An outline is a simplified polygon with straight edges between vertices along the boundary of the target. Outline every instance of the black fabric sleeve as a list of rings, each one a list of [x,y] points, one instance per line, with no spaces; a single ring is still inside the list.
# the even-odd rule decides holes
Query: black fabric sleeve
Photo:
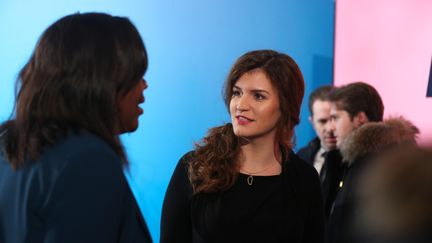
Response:
[[[309,181],[305,184],[309,186],[307,189],[308,193],[308,198],[307,202],[309,209],[308,207],[307,217],[305,223],[304,243],[317,243],[324,242],[324,226],[325,222],[324,215],[324,208],[321,190],[319,178],[317,173],[315,169],[311,167],[308,172],[308,175],[304,178]]]
[[[180,159],[175,169],[168,186],[165,196],[163,204],[161,221],[160,242],[163,243],[192,243],[192,229],[190,208],[191,206],[192,188],[188,178],[187,169],[188,163],[188,159],[191,153],[188,153]]]

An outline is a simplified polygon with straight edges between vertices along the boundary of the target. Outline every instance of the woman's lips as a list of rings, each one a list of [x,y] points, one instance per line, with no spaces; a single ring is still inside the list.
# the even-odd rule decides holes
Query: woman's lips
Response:
[[[244,116],[236,116],[237,122],[240,125],[246,125],[252,122],[253,120]]]
[[[139,115],[141,115],[145,112],[144,111],[139,105],[144,103],[145,101],[145,100],[144,96],[141,96],[138,102]]]

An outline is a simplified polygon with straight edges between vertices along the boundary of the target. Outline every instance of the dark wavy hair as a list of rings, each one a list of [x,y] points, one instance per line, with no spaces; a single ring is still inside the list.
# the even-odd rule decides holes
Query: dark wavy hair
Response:
[[[303,76],[296,62],[288,55],[271,50],[255,50],[247,53],[243,55],[236,61],[231,70],[225,83],[224,92],[224,100],[229,112],[229,106],[233,91],[233,87],[240,77],[244,74],[258,69],[264,72],[278,92],[281,114],[280,120],[278,121],[275,144],[279,145],[282,151],[283,160],[287,160],[287,157],[292,147],[292,139],[295,127],[299,122],[300,108],[304,93],[304,83]],[[238,165],[235,163],[239,155],[240,147],[239,141],[233,130],[232,124],[228,124],[210,129],[208,134],[201,143],[195,145],[195,150],[191,158],[188,169],[189,173],[189,177],[195,193],[223,191],[229,189],[234,183],[238,175]]]
[[[308,104],[309,111],[312,117],[313,117],[313,105],[317,100],[324,101],[328,101],[329,99],[328,97],[330,92],[334,89],[334,87],[330,85],[323,85],[325,86],[321,86],[313,91],[310,95],[309,97]]]
[[[30,59],[21,70],[16,85],[16,95],[14,112],[11,119],[2,124],[1,130],[3,134],[2,143],[8,159],[14,168],[24,165],[25,161],[37,159],[45,146],[53,144],[70,131],[76,131],[84,129],[97,135],[105,141],[127,162],[119,136],[120,125],[117,101],[135,86],[139,83],[147,69],[148,61],[146,50],[143,42],[136,28],[127,18],[113,16],[101,13],[78,13],[63,17],[47,28],[40,38]]]
[[[364,112],[369,120],[370,121],[378,122],[383,120],[384,109],[384,105],[380,95],[376,89],[372,86],[366,83],[362,82],[355,82],[333,89],[329,94],[329,101],[333,102],[338,109],[345,110],[349,115],[351,119],[352,119],[361,112]]]

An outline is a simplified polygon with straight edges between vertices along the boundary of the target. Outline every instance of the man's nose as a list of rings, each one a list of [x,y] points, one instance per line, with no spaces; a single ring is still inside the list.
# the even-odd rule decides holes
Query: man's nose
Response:
[[[326,125],[326,128],[328,132],[334,132],[336,128],[335,123],[335,121],[334,120],[330,120]]]

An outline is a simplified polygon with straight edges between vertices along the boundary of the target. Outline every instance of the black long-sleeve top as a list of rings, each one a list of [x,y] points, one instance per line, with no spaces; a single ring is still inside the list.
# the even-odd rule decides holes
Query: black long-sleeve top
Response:
[[[161,228],[161,243],[184,242],[268,242],[323,242],[324,226],[323,207],[318,176],[315,169],[299,158],[292,152],[288,160],[283,163],[281,175],[271,176],[254,176],[253,185],[247,185],[247,175],[239,174],[237,181],[229,190],[215,193],[199,193],[194,195],[187,174],[187,166],[193,153],[189,153],[180,160],[171,179],[165,196],[162,213]]]

